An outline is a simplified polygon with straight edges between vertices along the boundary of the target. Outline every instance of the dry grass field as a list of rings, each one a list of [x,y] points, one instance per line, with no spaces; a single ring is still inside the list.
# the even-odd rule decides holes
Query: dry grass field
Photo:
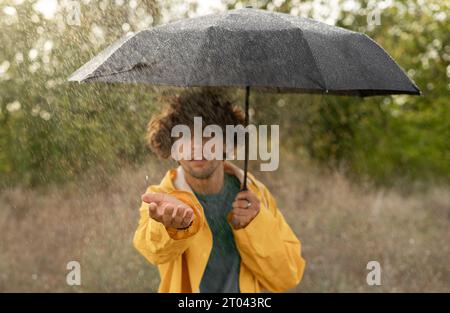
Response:
[[[292,292],[379,292],[450,291],[450,236],[450,189],[446,186],[429,188],[425,191],[403,193],[393,189],[381,189],[362,184],[356,186],[338,172],[324,173],[304,165],[285,160],[277,172],[252,172],[270,188],[287,220],[301,240],[307,265],[302,283]],[[156,290],[159,279],[156,268],[148,263],[133,248],[132,239],[138,220],[140,197],[148,182],[157,183],[170,164],[149,160],[144,166],[137,168],[125,167],[112,177],[100,171],[89,173],[77,182],[34,189],[11,188],[0,192],[0,291],[17,292],[152,292]],[[368,286],[366,282],[367,264],[371,259],[380,262],[382,270],[381,286]],[[81,263],[81,286],[71,287],[66,284],[67,264],[71,259]]]

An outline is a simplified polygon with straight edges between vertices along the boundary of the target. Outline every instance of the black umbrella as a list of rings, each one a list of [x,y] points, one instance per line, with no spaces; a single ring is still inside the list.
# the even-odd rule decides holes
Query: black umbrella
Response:
[[[69,81],[90,82],[146,83],[157,85],[184,86],[221,86],[245,88],[245,126],[248,125],[249,89],[284,92],[321,93],[343,95],[367,96],[395,94],[420,94],[420,90],[388,54],[367,35],[332,26],[310,19],[251,8],[245,8],[183,20],[147,29],[116,41],[71,75]],[[248,131],[245,138],[244,189],[246,189],[248,160]]]

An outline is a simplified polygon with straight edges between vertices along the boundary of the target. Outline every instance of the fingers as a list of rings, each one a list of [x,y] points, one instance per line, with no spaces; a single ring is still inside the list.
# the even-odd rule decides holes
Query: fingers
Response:
[[[175,209],[174,214],[173,223],[176,227],[180,227],[180,225],[182,225],[183,220],[186,208],[186,207],[182,205],[178,205]]]
[[[148,192],[141,196],[142,201],[149,204],[149,216],[153,219],[163,224],[168,227],[184,228],[190,225],[194,217],[194,213],[192,209],[183,202],[171,195],[163,193],[156,193]]]
[[[241,228],[239,220],[237,218],[233,218],[231,221],[232,226],[234,229],[238,229]]]
[[[251,201],[251,200],[256,198],[256,197],[253,192],[246,190],[248,191],[242,191],[237,194],[236,199],[237,200],[247,200]]]
[[[238,192],[237,196],[236,194],[236,199],[247,199],[253,195],[253,193],[251,191],[247,190],[246,191],[242,191]]]
[[[184,228],[188,226],[189,226],[192,221],[193,217],[194,214],[192,209],[184,205],[180,205],[176,207],[174,215],[174,219],[172,225],[173,227],[178,228]]]
[[[252,211],[245,209],[234,209],[233,212],[234,215],[238,217],[243,217],[252,216],[254,213]]]
[[[163,205],[167,203],[170,203],[176,206],[184,203],[175,197],[171,195],[163,193],[155,193],[150,192],[143,194],[141,197],[142,201],[148,203],[155,202],[158,206]]]
[[[165,194],[161,193],[146,193],[141,196],[142,201],[147,203],[151,203],[153,202],[157,204],[158,205],[165,201]]]
[[[192,222],[194,214],[193,210],[191,208],[187,208],[185,211],[185,214],[182,223],[182,227],[187,227]]]
[[[158,207],[156,203],[153,202],[149,204],[149,216],[155,220],[159,222],[163,221],[161,220],[162,216],[158,211]]]
[[[181,205],[175,206],[169,203],[164,204],[160,206],[153,202],[149,204],[149,211],[150,217],[157,221],[162,223],[168,227],[183,228],[189,226],[193,219],[194,214],[193,210],[185,205]]]
[[[244,225],[247,225],[250,220],[250,217],[248,216],[241,216],[234,214],[232,219],[231,222],[232,225],[234,229],[239,229],[244,227]]]
[[[253,192],[249,191],[240,191],[236,196],[235,200],[232,204],[232,210],[233,216],[231,220],[231,224],[234,229],[240,229],[246,227],[253,219],[258,213],[260,208],[260,202],[257,196]]]
[[[233,210],[234,209],[245,209],[249,208],[249,203],[251,203],[247,200],[237,200],[232,203]]]
[[[164,208],[164,212],[162,217],[162,221],[165,226],[170,227],[173,225],[173,221],[174,217],[173,216],[174,210],[174,206],[170,204],[167,204]]]

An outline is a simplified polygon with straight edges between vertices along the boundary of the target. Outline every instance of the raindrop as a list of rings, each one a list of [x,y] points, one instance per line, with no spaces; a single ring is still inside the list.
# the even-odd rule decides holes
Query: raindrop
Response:
[[[108,3],[110,1],[106,0],[104,0],[100,2],[99,6],[102,11],[105,11],[107,9]]]
[[[43,15],[45,19],[49,19],[53,18],[58,8],[58,4],[57,0],[38,0],[33,6],[34,10],[39,12]]]
[[[298,15],[300,10],[298,9],[300,8],[295,7],[291,8],[290,13],[290,14],[296,16]]]
[[[277,101],[277,105],[280,107],[284,107],[286,103],[284,99],[280,99]]]
[[[37,14],[33,14],[31,17],[31,21],[34,23],[39,23],[40,21],[40,19],[38,15]]]
[[[33,116],[37,116],[39,114],[40,108],[39,106],[36,106],[32,108],[31,115]]]
[[[28,67],[30,73],[35,73],[40,67],[40,63],[36,62],[35,62]]]
[[[23,62],[24,58],[23,53],[19,52],[18,51],[15,55],[15,59],[17,64],[19,64]]]
[[[0,76],[3,76],[8,70],[10,66],[10,62],[5,60],[4,62],[0,64]]]
[[[5,8],[4,6],[3,12],[7,15],[13,16],[17,14],[17,12],[15,8],[11,6],[6,6]]]
[[[437,21],[445,21],[447,19],[447,15],[446,12],[442,11],[443,12],[439,12],[434,15],[434,16]]]
[[[50,80],[48,81],[47,81],[45,85],[46,87],[46,88],[50,89],[56,86],[56,82],[54,80]]]
[[[34,49],[34,48],[30,50],[28,55],[30,60],[31,61],[35,60],[37,58],[38,54],[38,53],[37,49]]]
[[[45,120],[47,121],[51,118],[51,114],[48,112],[44,110],[40,112],[40,117]]]
[[[99,26],[95,24],[93,24],[91,28],[91,36],[90,38],[92,43],[97,44],[102,44],[104,41],[104,33],[103,29]]]
[[[400,95],[396,97],[395,102],[396,104],[400,106],[404,105],[407,101],[407,97],[402,95]]]
[[[45,51],[49,51],[52,50],[53,46],[53,41],[49,40],[48,40],[44,43],[44,47],[43,45]]]
[[[137,6],[138,5],[136,0],[130,0],[129,5],[131,9],[135,9]]]
[[[48,55],[44,55],[42,58],[43,63],[48,64],[50,61],[50,57]]]
[[[124,23],[122,26],[122,30],[125,32],[128,32],[130,29],[130,25],[128,23]]]
[[[21,103],[19,101],[15,100],[15,101],[8,104],[7,105],[6,107],[9,112],[14,112],[20,110],[21,106]]]
[[[274,0],[273,2],[276,7],[281,7],[285,1],[286,0]]]

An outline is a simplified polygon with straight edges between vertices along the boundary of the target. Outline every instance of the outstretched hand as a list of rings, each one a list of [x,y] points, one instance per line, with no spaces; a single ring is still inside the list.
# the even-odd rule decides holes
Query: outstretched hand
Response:
[[[164,193],[146,193],[141,196],[143,201],[149,204],[149,216],[156,221],[161,223],[167,227],[172,227],[180,229],[186,228],[190,226],[194,217],[193,209],[175,197]]]

